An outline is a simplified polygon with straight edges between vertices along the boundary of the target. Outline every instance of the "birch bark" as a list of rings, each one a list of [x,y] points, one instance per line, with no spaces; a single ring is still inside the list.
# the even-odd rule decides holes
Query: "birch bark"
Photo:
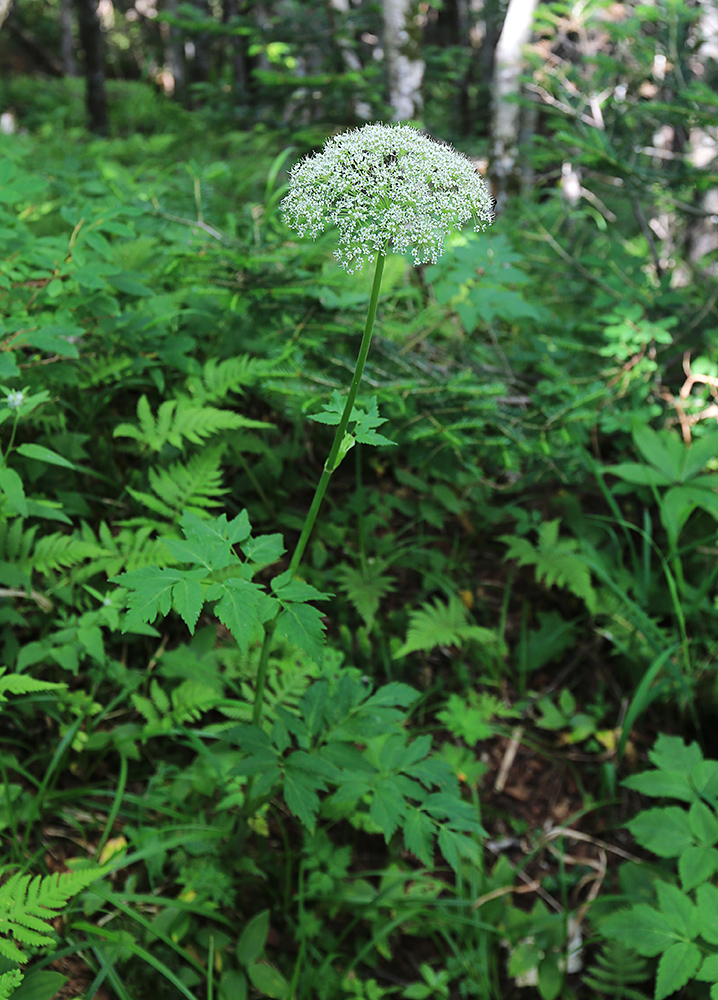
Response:
[[[420,54],[420,42],[421,28],[415,3],[411,0],[383,0],[384,43],[384,58],[388,93],[394,121],[410,120],[419,116],[423,107],[422,87],[425,65]]]
[[[507,198],[511,178],[517,174],[516,160],[521,126],[521,109],[516,100],[520,91],[520,76],[524,66],[522,48],[530,41],[534,14],[539,0],[509,0],[506,15],[496,48],[494,72],[492,87],[492,117],[490,173],[499,210]]]

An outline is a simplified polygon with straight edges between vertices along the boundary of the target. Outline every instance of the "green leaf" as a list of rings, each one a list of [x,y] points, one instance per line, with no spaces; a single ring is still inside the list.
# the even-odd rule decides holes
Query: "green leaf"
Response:
[[[75,465],[57,453],[46,447],[35,444],[21,444],[17,449],[18,453],[29,458],[51,464],[71,469],[75,469]]]
[[[241,548],[247,559],[257,566],[262,567],[275,563],[281,558],[285,550],[283,536],[279,534],[270,534],[248,539],[242,543]]]
[[[229,630],[243,653],[248,651],[250,643],[260,637],[262,623],[267,620],[266,615],[268,602],[272,601],[257,584],[237,578],[231,578],[215,584],[207,591],[207,598],[211,600],[219,598],[215,607],[215,612],[220,620]]]
[[[693,842],[686,811],[677,806],[669,807],[644,810],[626,825],[640,845],[660,857],[665,858],[677,857]]]
[[[707,956],[694,978],[701,981],[718,983],[718,955],[713,954]]]
[[[691,942],[677,942],[669,947],[661,957],[658,964],[655,993],[655,1000],[663,1000],[684,987],[697,971],[701,961],[701,953],[698,947]]]
[[[20,987],[11,994],[12,1000],[51,1000],[69,980],[67,977],[57,972],[41,969],[30,969],[26,974]]]
[[[313,606],[305,604],[286,603],[277,618],[276,631],[278,635],[290,644],[298,647],[308,654],[317,664],[321,664],[324,642],[324,632],[323,615]]]
[[[631,946],[637,953],[646,957],[654,957],[664,952],[675,940],[674,930],[665,915],[648,904],[638,904],[629,909],[623,909],[609,915],[602,923],[602,932],[609,938],[631,942]]]
[[[369,814],[371,819],[377,824],[384,836],[387,844],[406,814],[407,807],[406,802],[395,779],[391,778],[385,778],[378,781],[374,789]]]
[[[322,775],[308,769],[303,757],[301,761],[293,759],[298,755],[294,754],[287,759],[284,776],[284,794],[286,805],[291,811],[310,832],[314,830],[320,802],[317,792],[326,790],[327,786]]]
[[[23,517],[28,516],[28,506],[24,491],[22,480],[16,471],[8,467],[4,467],[0,469],[0,490],[4,493],[13,512]]]
[[[703,845],[712,846],[718,842],[718,821],[714,811],[701,801],[697,801],[692,804],[688,814],[690,829],[697,842]]]
[[[289,985],[282,975],[273,967],[265,964],[253,964],[248,969],[248,975],[253,985],[261,994],[274,1000],[289,1000],[288,995]]]
[[[418,858],[422,863],[428,867],[432,864],[432,845],[434,833],[434,825],[429,817],[418,808],[410,808],[403,830],[404,841],[406,848]]]
[[[653,748],[648,755],[653,765],[664,771],[675,771],[685,775],[687,779],[693,769],[703,761],[703,755],[697,743],[686,745],[680,737],[663,734],[659,735]]]
[[[538,987],[539,993],[543,1000],[556,1000],[561,991],[564,976],[558,965],[558,956],[552,954],[546,956],[539,965],[538,972]]]
[[[696,922],[698,915],[696,906],[685,893],[676,886],[658,879],[655,884],[658,900],[661,910],[677,935],[692,940],[696,935]]]
[[[680,856],[678,860],[678,871],[683,891],[689,891],[710,879],[718,870],[718,851],[714,848],[701,845],[688,847]]]
[[[322,592],[316,588],[302,580],[291,577],[290,571],[286,571],[272,580],[271,589],[276,593],[280,600],[300,603],[312,600],[325,600],[334,595]]]
[[[696,893],[696,900],[698,911],[698,918],[699,935],[712,945],[718,945],[718,888],[711,884],[703,884],[698,887]]]
[[[625,481],[636,485],[653,486],[667,486],[673,484],[675,480],[653,467],[634,463],[621,463],[606,467],[605,471]]]
[[[236,947],[236,956],[241,965],[248,966],[254,963],[263,955],[269,932],[269,910],[265,909],[253,917],[245,926]]]

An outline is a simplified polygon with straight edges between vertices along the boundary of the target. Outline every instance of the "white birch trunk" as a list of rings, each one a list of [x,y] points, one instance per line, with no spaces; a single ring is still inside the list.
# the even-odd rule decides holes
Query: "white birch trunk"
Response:
[[[384,35],[383,39],[385,68],[390,103],[394,122],[418,117],[423,107],[422,86],[425,64],[421,58],[419,45],[420,27],[412,0],[383,0]]]
[[[718,248],[718,227],[715,222],[718,215],[718,188],[712,188],[706,192],[701,201],[701,206],[706,215],[691,227],[689,239],[691,260],[705,272],[715,277],[718,273],[718,264],[714,259],[708,266],[703,259]],[[718,65],[718,0],[702,0],[700,17],[697,26],[701,41],[695,55],[695,62],[691,69],[699,78]],[[690,157],[694,167],[715,171],[718,167],[718,126],[692,129],[689,135]]]
[[[0,29],[9,12],[11,0],[0,0]]]
[[[355,72],[361,71],[362,67],[359,59],[344,35],[340,32],[336,39],[346,69]],[[352,103],[355,117],[363,121],[369,121],[372,116],[371,106],[365,101],[355,98]],[[346,15],[349,11],[349,0],[329,0],[330,7],[342,15]]]
[[[524,67],[522,49],[531,39],[533,17],[539,0],[509,0],[506,15],[496,49],[494,75],[492,83],[492,103],[491,162],[490,171],[499,210],[506,199],[509,179],[518,172],[516,163],[521,124],[521,107],[513,98],[518,96],[520,88],[520,76]]]

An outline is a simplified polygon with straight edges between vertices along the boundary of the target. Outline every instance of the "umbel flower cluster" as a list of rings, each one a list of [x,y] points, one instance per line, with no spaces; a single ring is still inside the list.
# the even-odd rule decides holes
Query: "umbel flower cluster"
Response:
[[[346,132],[326,141],[323,151],[297,162],[290,173],[289,190],[281,205],[285,223],[301,236],[317,237],[330,224],[338,228],[339,240],[334,256],[348,273],[362,268],[364,262],[390,250],[402,254],[410,251],[415,264],[435,263],[444,250],[445,238],[473,218],[475,231],[483,231],[493,222],[493,200],[470,160],[449,146],[434,140],[408,125],[386,125],[377,123]]]

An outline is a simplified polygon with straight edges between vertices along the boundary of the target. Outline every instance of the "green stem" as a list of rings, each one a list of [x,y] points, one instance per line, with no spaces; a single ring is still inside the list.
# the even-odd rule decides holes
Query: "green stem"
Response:
[[[385,253],[383,249],[377,253],[374,276],[366,322],[355,369],[346,402],[332,445],[330,452],[318,484],[299,539],[289,567],[291,575],[295,574],[303,555],[314,525],[330,479],[338,464],[337,459],[346,434],[347,428],[359,388],[372,337],[384,267]]]
[[[330,452],[318,484],[299,539],[289,566],[289,571],[294,577],[312,531],[331,476],[338,464],[338,458],[358,391],[371,341],[384,269],[385,247],[377,255],[368,311],[363,335],[346,403],[334,437]],[[256,680],[252,719],[253,724],[257,725],[260,721],[271,644],[276,626],[276,619],[266,624]]]

